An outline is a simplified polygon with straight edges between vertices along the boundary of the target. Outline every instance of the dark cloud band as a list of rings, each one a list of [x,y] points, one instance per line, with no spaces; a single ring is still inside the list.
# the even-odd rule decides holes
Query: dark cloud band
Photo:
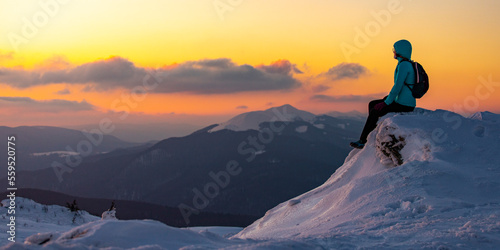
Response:
[[[16,108],[25,109],[28,111],[42,112],[51,113],[57,113],[71,111],[86,111],[95,110],[96,107],[84,100],[80,102],[76,101],[71,101],[58,99],[46,100],[35,100],[29,97],[0,97],[0,104],[2,108]]]
[[[382,99],[384,96],[383,92],[379,94],[361,95],[340,95],[336,96],[328,95],[315,95],[311,97],[310,98],[311,101],[326,102],[367,102],[376,99]]]
[[[253,91],[291,90],[300,87],[301,83],[293,77],[294,73],[303,73],[287,60],[278,61],[268,65],[263,65],[255,67],[250,65],[237,65],[229,59],[222,58],[211,60],[189,61],[177,65],[154,70],[155,77],[161,81],[152,91],[158,93],[173,93],[184,92],[198,94],[222,94]],[[34,86],[57,83],[76,84],[86,84],[91,90],[102,91],[119,88],[132,89],[141,84],[145,76],[150,73],[147,69],[135,66],[132,62],[120,57],[116,57],[108,59],[80,65],[69,69],[39,72],[15,69],[0,69],[0,82],[18,88],[26,88]]]

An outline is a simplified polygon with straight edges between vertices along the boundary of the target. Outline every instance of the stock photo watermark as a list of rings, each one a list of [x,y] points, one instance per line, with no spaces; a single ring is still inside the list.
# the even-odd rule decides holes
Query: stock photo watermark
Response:
[[[225,168],[217,173],[212,171],[207,174],[211,180],[206,182],[202,189],[194,188],[192,190],[193,192],[192,205],[182,203],[177,206],[187,226],[190,222],[190,217],[193,215],[197,215],[210,204],[210,202],[220,194],[221,190],[230,185],[231,179],[243,172],[243,169],[237,160],[229,160],[225,166]],[[245,157],[244,161],[250,163],[261,153],[265,150],[266,144],[270,144],[274,139],[276,135],[282,132],[288,122],[283,122],[290,120],[291,114],[287,114],[286,107],[281,111],[274,107],[272,110],[275,116],[271,120],[269,128],[264,128],[258,132],[257,136],[250,136],[239,144],[236,149],[240,156]]]
[[[392,21],[393,16],[399,14],[403,11],[403,7],[400,0],[390,0],[387,4],[386,9],[381,10],[377,11],[370,11],[371,18],[373,19],[369,21],[362,27],[357,26],[353,28],[355,33],[352,42],[343,42],[340,44],[340,48],[347,62],[351,62],[351,57],[355,54],[360,54],[363,48],[367,47],[371,42],[373,38],[377,36],[381,33],[383,28],[387,27]]]
[[[22,17],[22,24],[18,32],[10,32],[6,35],[13,49],[17,52],[19,52],[19,49],[22,44],[27,44],[39,34],[41,28],[45,28],[49,24],[51,20],[57,16],[63,6],[67,4],[71,0],[41,0],[38,2],[39,10],[34,13],[30,18]]]
[[[7,232],[8,236],[8,240],[12,242],[16,242],[16,206],[16,193],[17,189],[16,184],[16,149],[17,144],[15,135],[7,136],[7,179],[8,183],[7,190],[8,193],[7,198],[8,203],[6,205],[9,224],[8,222],[7,227]]]
[[[244,2],[244,0],[214,0],[212,3],[215,10],[218,16],[221,21],[224,21],[225,19],[226,14],[232,12]]]
[[[113,132],[116,128],[113,120],[109,117],[102,118],[97,127],[88,131],[83,129],[82,133],[87,139],[79,141],[76,145],[76,150],[68,144],[65,150],[72,153],[66,155],[63,163],[55,161],[51,164],[52,168],[60,183],[63,181],[63,174],[70,173],[78,166],[82,163],[84,157],[91,155],[94,151],[94,147],[98,147],[104,141],[104,136]],[[154,72],[149,72],[142,78],[142,83],[135,86],[130,93],[122,93],[121,97],[114,100],[111,104],[111,109],[122,114],[117,118],[122,121],[126,119],[130,114],[131,110],[137,107],[139,103],[145,100],[150,91],[152,91],[158,87],[161,81],[159,77],[154,75]]]

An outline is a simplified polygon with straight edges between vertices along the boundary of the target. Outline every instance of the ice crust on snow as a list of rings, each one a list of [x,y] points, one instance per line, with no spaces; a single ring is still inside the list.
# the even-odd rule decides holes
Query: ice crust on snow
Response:
[[[265,216],[232,237],[224,237],[206,230],[194,230],[173,228],[158,222],[148,220],[140,221],[100,220],[96,217],[85,224],[44,229],[34,223],[34,230],[40,232],[27,238],[25,243],[8,244],[6,248],[36,249],[38,244],[51,248],[91,248],[190,249],[406,249],[497,249],[500,244],[500,180],[500,129],[493,113],[466,118],[454,113],[442,110],[432,111],[418,109],[411,113],[403,114],[389,114],[380,119],[378,127],[370,134],[365,148],[352,150],[341,167],[322,185],[304,194],[284,202],[267,212]],[[38,211],[21,216],[33,217],[42,212]],[[20,234],[24,233],[25,228],[20,228]]]

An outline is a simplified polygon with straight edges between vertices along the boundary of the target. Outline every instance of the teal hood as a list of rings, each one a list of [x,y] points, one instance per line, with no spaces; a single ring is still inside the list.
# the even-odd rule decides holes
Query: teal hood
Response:
[[[410,42],[406,40],[399,40],[393,46],[397,54],[410,60],[411,60],[412,48],[412,46]],[[399,57],[398,60],[400,59]]]

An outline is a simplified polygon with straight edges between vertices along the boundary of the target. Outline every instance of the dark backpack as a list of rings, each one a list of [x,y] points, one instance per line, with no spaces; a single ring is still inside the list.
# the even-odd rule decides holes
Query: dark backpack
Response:
[[[418,99],[422,97],[428,91],[429,87],[429,79],[427,74],[423,68],[418,62],[411,61],[407,60],[412,64],[415,71],[415,84],[409,84],[405,83],[406,86],[411,90],[412,94],[413,97]],[[411,88],[410,85],[414,85]]]

